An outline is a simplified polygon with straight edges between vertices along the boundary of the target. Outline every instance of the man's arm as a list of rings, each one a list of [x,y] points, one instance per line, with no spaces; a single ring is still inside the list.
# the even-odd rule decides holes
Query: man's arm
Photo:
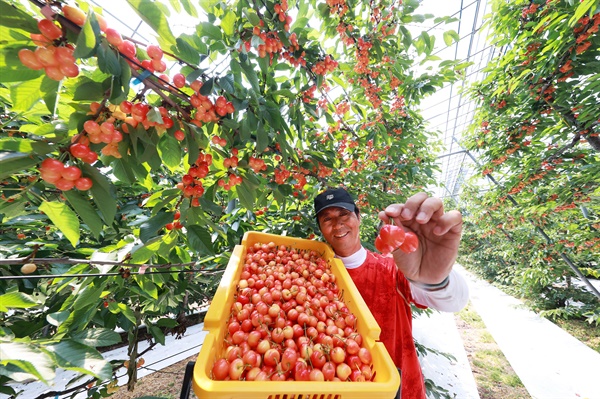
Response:
[[[416,303],[438,310],[448,312],[458,312],[466,305],[469,299],[469,292],[467,284],[463,276],[453,269],[448,276],[447,284],[443,287],[435,289],[430,289],[419,284],[410,283],[410,286],[413,299]]]

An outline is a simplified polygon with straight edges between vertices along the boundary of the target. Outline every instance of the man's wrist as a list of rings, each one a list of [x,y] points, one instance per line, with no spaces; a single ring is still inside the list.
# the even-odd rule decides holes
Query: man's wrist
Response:
[[[413,285],[426,291],[438,291],[443,289],[447,287],[449,283],[449,276],[448,274],[441,282],[434,284],[424,283],[412,280],[407,278],[408,281]]]

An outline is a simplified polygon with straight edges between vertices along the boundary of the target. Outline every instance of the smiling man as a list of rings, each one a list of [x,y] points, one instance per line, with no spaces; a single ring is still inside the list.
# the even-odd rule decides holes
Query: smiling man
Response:
[[[433,198],[424,193],[415,194],[403,204],[391,204],[378,217],[387,224],[391,222],[415,233],[419,239],[418,249],[410,254],[397,249],[391,255],[382,255],[366,250],[360,240],[360,212],[350,194],[344,188],[333,188],[320,193],[314,200],[315,214],[323,236],[344,264],[362,297],[373,314],[381,329],[380,339],[384,344],[401,374],[401,386],[396,397],[404,399],[426,399],[424,382],[412,334],[412,316],[410,304],[451,312],[460,311],[468,302],[468,291],[465,280],[451,268],[456,259],[462,231],[462,215],[457,211],[444,212],[442,201],[438,198]]]

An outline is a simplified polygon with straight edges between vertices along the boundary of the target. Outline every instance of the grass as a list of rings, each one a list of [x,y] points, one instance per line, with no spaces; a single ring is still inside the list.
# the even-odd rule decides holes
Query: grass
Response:
[[[473,328],[484,329],[485,325],[483,321],[477,313],[469,305],[464,308],[458,313],[459,317]]]
[[[506,364],[507,362],[502,352],[498,349],[486,349],[477,351],[474,355],[473,364],[478,367],[486,370],[487,375],[486,382],[487,384],[492,383],[503,384],[512,387],[522,387],[523,385],[519,378],[516,374],[506,374]]]
[[[583,320],[578,320],[572,319],[566,320],[562,319],[558,319],[553,321],[553,322],[583,343],[594,350],[600,353],[600,329],[597,325],[591,324]]]

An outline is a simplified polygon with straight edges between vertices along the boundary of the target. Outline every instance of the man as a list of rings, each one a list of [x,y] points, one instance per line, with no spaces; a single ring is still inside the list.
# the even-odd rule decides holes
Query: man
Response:
[[[462,229],[462,215],[457,211],[444,212],[442,201],[438,198],[433,198],[424,193],[419,193],[409,198],[406,203],[389,205],[385,210],[379,213],[379,218],[386,223],[393,223],[415,233],[419,239],[419,245],[416,251],[409,254],[397,249],[391,256],[374,253],[365,249],[361,244],[359,232],[360,222],[360,213],[349,193],[342,188],[325,190],[314,199],[315,213],[323,236],[344,264],[362,297],[373,314],[381,329],[380,339],[386,347],[401,374],[401,388],[398,393],[404,399],[425,399],[425,387],[412,335],[412,324],[411,303],[421,307],[430,307],[444,311],[458,311],[468,302],[468,291],[465,280],[452,269],[458,250]]]

